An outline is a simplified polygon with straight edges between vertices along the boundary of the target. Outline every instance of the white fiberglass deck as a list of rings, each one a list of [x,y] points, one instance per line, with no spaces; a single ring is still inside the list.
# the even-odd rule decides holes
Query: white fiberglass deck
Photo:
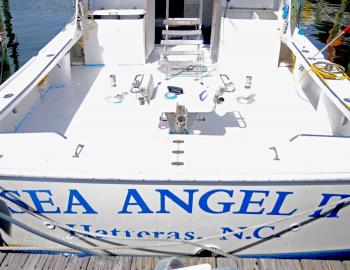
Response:
[[[51,89],[23,122],[15,134],[1,134],[0,147],[3,157],[0,161],[2,174],[15,171],[19,175],[33,176],[130,179],[224,180],[247,179],[292,179],[327,178],[327,174],[340,177],[349,171],[346,160],[347,154],[350,150],[348,140],[329,138],[307,138],[301,137],[290,143],[291,138],[300,133],[329,134],[328,124],[318,118],[311,105],[298,95],[290,69],[286,67],[261,72],[261,66],[251,66],[248,72],[244,70],[225,69],[209,64],[203,78],[203,85],[192,77],[178,76],[166,81],[165,74],[159,71],[158,63],[155,59],[145,66],[126,65],[113,67],[94,67],[78,66],[72,67],[72,82],[61,88]],[[163,111],[175,111],[178,100],[166,100],[164,96],[167,84],[182,87],[186,93],[192,92],[199,93],[206,89],[209,95],[205,102],[212,103],[213,96],[221,83],[219,75],[225,72],[236,85],[237,90],[233,93],[225,93],[225,102],[217,107],[215,112],[211,111],[213,106],[204,106],[200,118],[204,117],[206,121],[196,121],[191,135],[170,135],[167,127],[159,119]],[[107,98],[118,93],[109,86],[109,74],[116,74],[118,91],[129,92],[134,76],[140,73],[152,73],[157,91],[150,105],[141,106],[133,94],[128,93],[121,104],[110,103]],[[248,94],[255,95],[253,104],[239,104],[236,98]],[[244,88],[245,75],[253,75],[252,88],[248,90]],[[172,141],[179,139],[185,142],[178,147],[185,153],[178,156],[171,152],[179,146]],[[85,145],[78,159],[73,157],[78,144]],[[183,167],[170,164],[178,159],[184,163]],[[270,147],[276,147],[280,161],[276,161],[275,151]],[[53,132],[65,135],[66,139]],[[188,110],[193,111],[190,104]]]

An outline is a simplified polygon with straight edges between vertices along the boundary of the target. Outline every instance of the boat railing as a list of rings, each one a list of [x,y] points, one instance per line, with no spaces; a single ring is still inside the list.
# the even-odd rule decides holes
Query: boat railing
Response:
[[[18,70],[4,82],[1,84],[0,88],[0,92],[4,89],[18,76],[24,71],[35,61],[36,57],[37,56],[34,56],[27,62]]]
[[[66,140],[69,138],[62,133],[54,131],[49,131],[51,132],[38,132],[34,134],[51,134],[55,136],[59,137],[64,140]],[[14,133],[12,132],[2,132],[1,131],[0,136],[5,135],[10,135]],[[27,132],[25,133],[20,133],[26,135],[33,134],[35,133]]]
[[[314,134],[299,134],[297,135],[296,135],[289,140],[289,142],[292,142],[301,137],[311,137],[322,138],[326,138],[343,139],[350,139],[350,136],[336,135],[330,135]]]
[[[24,64],[21,68],[3,83],[2,83],[0,87],[0,91],[7,87],[11,82],[15,79],[32,64],[35,60],[37,56],[33,56],[29,61]],[[63,30],[62,28],[62,31],[66,31],[65,30],[69,24],[72,24],[72,26],[77,23],[79,11],[78,4],[81,0],[75,0],[75,11],[73,16],[71,20]],[[55,41],[55,39],[53,39],[44,47],[40,50],[38,54],[43,51],[45,50],[45,48],[49,47],[50,43]]]
[[[74,23],[68,23],[65,28],[52,39],[45,47],[41,49],[37,55],[33,57],[6,81],[0,87],[0,91],[2,94],[3,98],[0,103],[0,119],[2,119],[6,116],[7,112],[17,106],[26,95],[47,75],[58,62],[70,49],[81,36],[81,31],[78,30],[78,18],[77,16]],[[78,8],[76,8],[76,14],[79,13]],[[76,4],[81,1],[76,0]]]

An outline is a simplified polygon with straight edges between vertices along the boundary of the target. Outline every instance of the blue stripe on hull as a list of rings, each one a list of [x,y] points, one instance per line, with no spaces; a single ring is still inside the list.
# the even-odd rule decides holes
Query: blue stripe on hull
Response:
[[[342,250],[318,251],[305,252],[289,253],[265,254],[236,255],[237,257],[244,258],[255,258],[278,259],[327,259],[342,260],[346,260],[350,259],[350,249],[346,249]],[[55,255],[64,254],[67,256],[87,256],[84,254],[66,252],[62,252],[48,251],[43,250],[41,251],[36,250],[34,251],[25,251],[27,252],[18,251],[18,253],[44,254],[48,254]],[[14,249],[13,252],[17,252]]]
[[[350,259],[350,249],[345,249],[344,250],[340,250],[318,251],[303,252],[289,253],[267,254],[256,254],[242,255],[238,255],[238,257],[243,258],[259,258],[280,259],[328,259],[341,260]]]

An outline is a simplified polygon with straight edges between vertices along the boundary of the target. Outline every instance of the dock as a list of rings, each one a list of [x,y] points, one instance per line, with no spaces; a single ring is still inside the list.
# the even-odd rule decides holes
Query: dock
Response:
[[[0,270],[7,269],[15,270],[16,269],[24,269],[29,270],[33,269],[40,270],[48,270],[65,269],[74,270],[78,269],[83,270],[95,270],[99,269],[108,270],[154,270],[161,257],[141,257],[119,256],[115,257],[101,256],[90,256],[84,257],[59,255],[37,254],[13,253],[0,253]],[[209,264],[214,268],[235,268],[241,270],[350,270],[350,261],[322,260],[294,260],[272,259],[251,259],[202,257],[182,257],[181,259],[186,266],[201,264]]]

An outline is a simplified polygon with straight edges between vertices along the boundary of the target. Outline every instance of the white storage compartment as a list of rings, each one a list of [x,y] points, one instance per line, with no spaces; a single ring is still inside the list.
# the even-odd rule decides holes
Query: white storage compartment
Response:
[[[246,9],[248,10],[236,9],[228,9],[226,13],[226,17],[232,19],[236,19],[255,20],[277,20],[278,18],[274,11],[272,10],[254,10]]]
[[[86,39],[84,48],[85,52],[85,63],[89,65],[104,64],[108,65],[123,64],[144,64],[146,59],[145,19],[145,10],[134,9],[132,10],[106,10],[94,11],[92,15],[95,17],[94,23],[94,27],[90,30]]]

